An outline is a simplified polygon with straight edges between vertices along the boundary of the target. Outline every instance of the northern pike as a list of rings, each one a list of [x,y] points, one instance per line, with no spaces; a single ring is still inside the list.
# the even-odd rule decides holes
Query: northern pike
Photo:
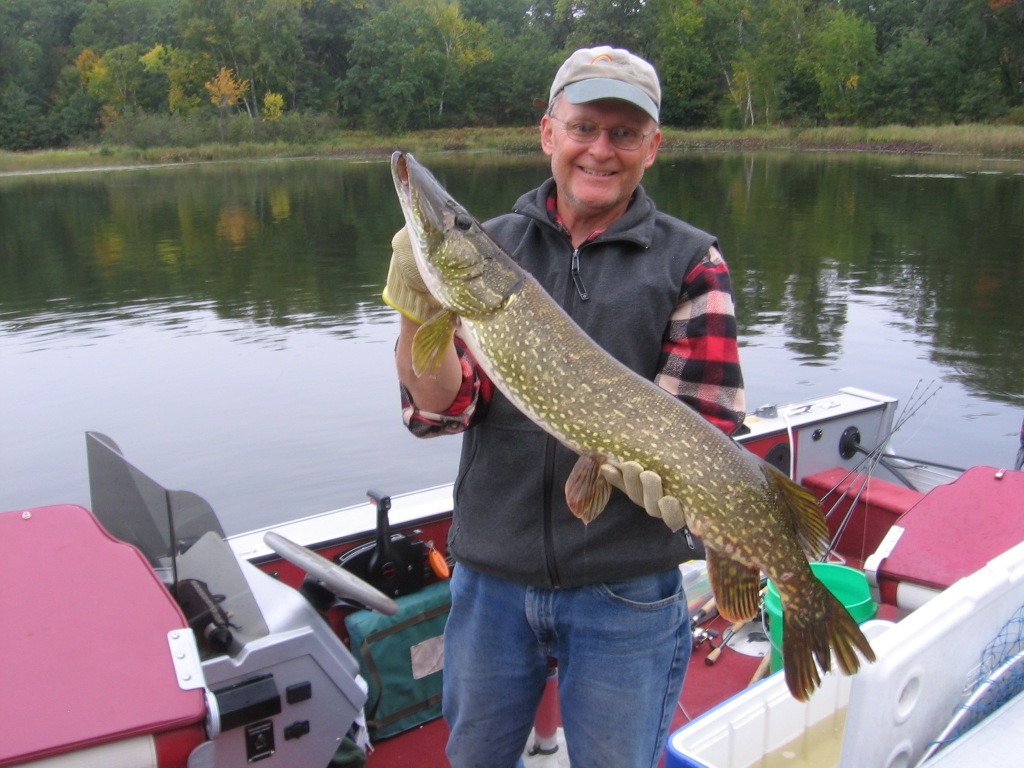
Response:
[[[565,488],[572,513],[588,523],[602,511],[613,489],[600,472],[601,464],[634,462],[660,475],[664,493],[680,501],[687,528],[704,541],[711,584],[720,613],[731,621],[749,620],[758,613],[762,572],[774,582],[784,607],[783,658],[787,686],[795,698],[804,701],[820,683],[819,669],[831,670],[833,652],[841,671],[851,674],[875,654],[852,616],[811,571],[808,558],[820,558],[828,546],[828,528],[815,496],[741,446],[669,393],[626,367],[597,345],[545,291],[410,154],[397,152],[391,158],[392,175],[408,229],[418,270],[442,309],[420,327],[413,341],[414,368],[419,376],[435,369],[456,332],[483,370],[506,397],[538,425],[580,455]]]

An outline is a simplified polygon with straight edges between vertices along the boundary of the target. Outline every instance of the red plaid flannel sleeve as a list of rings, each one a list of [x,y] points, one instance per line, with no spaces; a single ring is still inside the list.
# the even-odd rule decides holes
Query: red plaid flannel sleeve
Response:
[[[655,383],[689,405],[727,434],[734,432],[744,420],[745,401],[736,334],[737,330],[730,276],[724,260],[718,250],[712,247],[704,258],[687,276],[681,300],[671,318],[663,345],[662,367]]]
[[[479,368],[461,340],[456,338],[455,343],[462,369],[462,385],[452,405],[443,413],[433,413],[420,410],[414,405],[406,388],[401,386],[402,410],[403,421],[413,435],[424,438],[461,433],[477,423],[486,411],[493,391],[493,384]]]

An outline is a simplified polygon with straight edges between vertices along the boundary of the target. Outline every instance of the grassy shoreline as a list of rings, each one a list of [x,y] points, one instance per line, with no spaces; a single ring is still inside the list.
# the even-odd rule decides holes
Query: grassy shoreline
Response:
[[[515,152],[538,151],[537,128],[532,127],[489,129],[478,128],[441,130],[393,136],[356,132],[341,132],[333,140],[301,145],[274,143],[210,144],[194,147],[138,148],[99,146],[35,152],[0,152],[0,173],[35,173],[64,170],[96,169],[235,160],[310,157],[380,157],[397,148],[420,152],[486,150]],[[850,128],[774,128],[737,131],[664,129],[664,150],[723,151],[847,151],[898,154],[944,154],[1016,160],[1024,160],[1024,126],[969,125],[965,126]]]

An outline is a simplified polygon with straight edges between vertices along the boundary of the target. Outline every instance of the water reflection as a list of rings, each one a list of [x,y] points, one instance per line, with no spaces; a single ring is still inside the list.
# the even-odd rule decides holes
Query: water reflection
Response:
[[[59,296],[70,308],[87,308],[102,300],[211,299],[222,318],[248,318],[261,323],[288,325],[303,317],[338,317],[367,296],[366,287],[377,284],[386,265],[386,243],[401,218],[392,201],[390,180],[364,166],[336,163],[256,163],[123,172],[64,175],[5,180],[0,186],[0,223],[4,228],[4,275],[0,296],[5,312],[36,312]],[[390,214],[368,216],[368,211]]]
[[[385,160],[361,163],[332,160],[248,163],[0,178],[0,368],[5,376],[0,431],[0,509],[65,500],[88,504],[81,436],[87,428],[112,434],[139,465],[169,485],[179,484],[208,497],[232,531],[354,502],[373,484],[394,493],[448,480],[455,468],[458,440],[415,441],[400,426],[390,356],[396,328],[393,314],[378,301],[386,274],[391,233],[402,223]],[[921,380],[943,382],[942,391],[900,437],[908,451],[952,463],[1008,463],[1015,452],[1024,392],[1024,315],[1015,306],[1024,292],[1024,176],[1019,165],[962,159],[779,154],[725,155],[680,153],[661,156],[644,183],[660,207],[718,234],[734,275],[750,406],[816,395],[850,385],[906,397]],[[518,195],[548,175],[544,156],[479,154],[423,157],[450,191],[481,219],[508,210]]]
[[[983,396],[1021,405],[1024,358],[1019,352],[1024,341],[1024,320],[1012,310],[1024,284],[1024,216],[1024,181],[1018,165],[952,158],[831,157],[833,156],[738,156],[707,165],[698,157],[676,162],[679,177],[711,194],[690,195],[672,202],[694,220],[721,235],[737,284],[742,334],[755,337],[782,321],[788,337],[786,345],[804,364],[821,365],[837,359],[851,330],[846,307],[855,296],[879,297],[893,314],[892,331],[910,330],[934,344],[934,363],[951,368],[952,376]]]

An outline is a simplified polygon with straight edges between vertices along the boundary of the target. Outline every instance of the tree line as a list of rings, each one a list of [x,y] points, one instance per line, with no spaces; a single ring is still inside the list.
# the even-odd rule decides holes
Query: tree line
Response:
[[[0,149],[19,150],[64,146],[103,139],[142,140],[146,125],[215,125],[224,139],[289,123],[306,132],[317,126],[388,133],[453,127],[526,125],[535,121],[556,67],[575,48],[603,44],[626,47],[656,64],[664,87],[662,121],[672,127],[929,124],[1005,121],[1024,125],[1024,0],[0,0]]]

